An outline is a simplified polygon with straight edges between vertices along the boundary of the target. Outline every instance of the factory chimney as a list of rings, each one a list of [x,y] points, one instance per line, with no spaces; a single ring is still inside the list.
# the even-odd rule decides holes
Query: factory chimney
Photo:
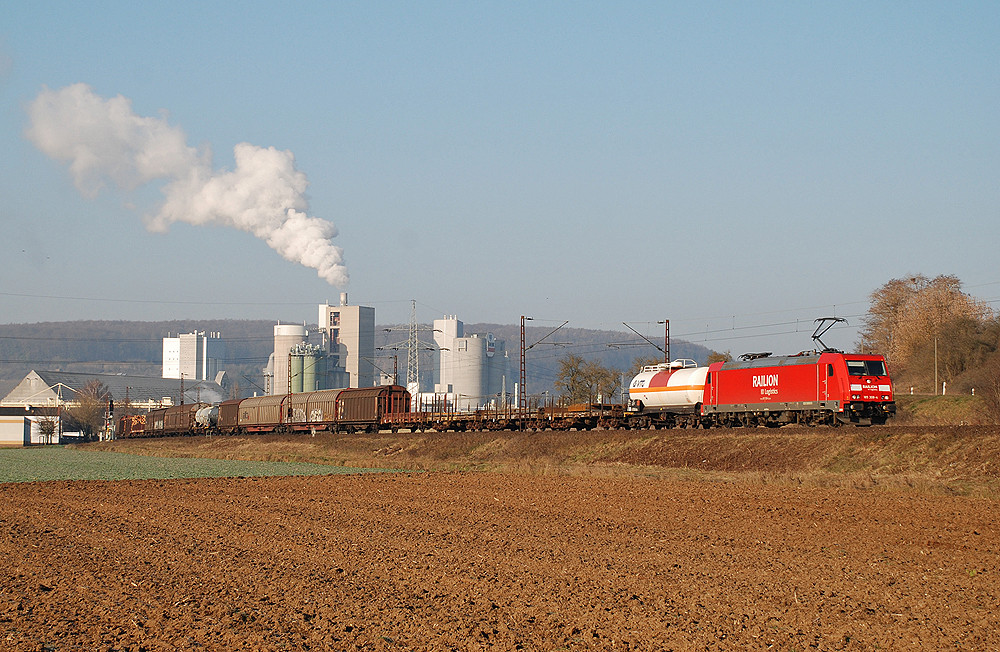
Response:
[[[345,306],[349,305],[348,302],[348,296],[347,292],[343,292],[341,293],[340,294],[340,304],[341,306]]]

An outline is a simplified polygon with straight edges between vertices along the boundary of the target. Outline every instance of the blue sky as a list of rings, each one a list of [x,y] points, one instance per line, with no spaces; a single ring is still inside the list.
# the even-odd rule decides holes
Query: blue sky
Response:
[[[6,235],[0,241],[0,323],[81,319],[259,318],[313,322],[317,303],[336,300],[341,291],[247,232],[215,224],[171,223],[165,233],[149,231],[144,221],[164,202],[164,179],[124,189],[109,183],[93,197],[80,193],[65,161],[54,159],[28,138],[29,108],[40,93],[83,83],[99,98],[127,97],[135,115],[159,120],[182,133],[191,148],[211,152],[211,170],[231,171],[238,143],[292,152],[296,169],[308,178],[308,214],[336,225],[352,303],[376,306],[379,323],[407,321],[414,298],[421,322],[452,313],[467,322],[515,323],[522,313],[546,324],[659,332],[655,321],[670,317],[673,334],[719,350],[792,352],[811,347],[812,319],[832,314],[848,317],[852,327],[831,331],[826,344],[851,349],[869,293],[893,277],[955,273],[971,294],[990,301],[1000,300],[1000,271],[994,257],[1000,234],[1000,5],[994,2],[682,3],[495,2],[355,3],[20,3],[3,8],[0,34],[0,214]]]

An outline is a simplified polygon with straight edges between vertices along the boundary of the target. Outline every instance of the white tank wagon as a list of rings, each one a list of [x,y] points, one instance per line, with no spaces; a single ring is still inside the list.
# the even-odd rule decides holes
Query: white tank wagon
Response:
[[[219,406],[217,405],[208,405],[197,410],[195,414],[195,422],[199,428],[206,429],[212,429],[218,424]]]
[[[662,363],[645,367],[632,379],[629,388],[628,412],[652,414],[667,412],[674,414],[697,414],[704,397],[704,391],[708,367],[699,367],[693,359],[679,359],[668,363]]]

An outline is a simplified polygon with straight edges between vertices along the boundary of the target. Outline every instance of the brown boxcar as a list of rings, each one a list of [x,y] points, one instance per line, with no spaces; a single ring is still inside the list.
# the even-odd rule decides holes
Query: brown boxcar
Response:
[[[124,415],[119,419],[118,428],[116,435],[117,438],[130,438],[143,437],[145,432],[146,414],[138,414],[134,415]]]
[[[324,427],[335,420],[337,399],[341,394],[351,390],[337,389],[331,389],[292,395],[290,423],[302,429],[311,429],[322,423]]]
[[[406,389],[399,386],[381,386],[368,388],[353,388],[342,392],[338,398],[336,421],[338,426],[354,429],[361,427],[374,431],[381,427],[383,414],[409,411],[410,395]]]
[[[221,402],[219,406],[219,413],[217,426],[221,432],[229,434],[233,433],[238,429],[239,423],[238,419],[239,415],[239,408],[242,401],[238,399]]]
[[[210,403],[186,403],[183,405],[173,405],[167,408],[163,415],[163,434],[170,435],[184,434],[198,430],[194,420],[194,416],[197,411],[204,407],[208,407]]]
[[[158,408],[148,412],[146,416],[144,431],[144,436],[162,436],[164,433],[164,415],[167,408]]]
[[[250,432],[272,431],[285,422],[284,402],[287,395],[269,395],[244,399],[240,403],[238,413],[238,426],[241,430]]]
[[[195,420],[195,413],[202,408],[210,406],[210,404],[200,402],[173,406],[169,407],[165,409],[163,417],[163,434],[169,434],[167,435],[193,433],[198,429]]]

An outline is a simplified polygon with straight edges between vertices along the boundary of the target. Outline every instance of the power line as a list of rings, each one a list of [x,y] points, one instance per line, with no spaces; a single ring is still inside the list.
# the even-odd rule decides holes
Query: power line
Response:
[[[90,342],[113,343],[137,343],[162,344],[162,337],[158,337],[154,339],[144,338],[120,338],[78,337],[80,338],[57,336],[59,337],[33,336],[6,335],[0,334],[0,339],[27,341],[68,342]],[[274,338],[262,336],[260,337],[237,337],[209,338],[215,341],[228,342],[270,341]]]
[[[113,298],[66,296],[0,292],[0,296],[40,299],[45,299],[69,301],[82,301],[120,303],[147,304],[190,305],[207,305],[211,306],[218,305],[241,306],[295,306],[314,305],[314,302],[301,302],[251,301],[238,302],[224,301],[205,301],[183,300]]]

